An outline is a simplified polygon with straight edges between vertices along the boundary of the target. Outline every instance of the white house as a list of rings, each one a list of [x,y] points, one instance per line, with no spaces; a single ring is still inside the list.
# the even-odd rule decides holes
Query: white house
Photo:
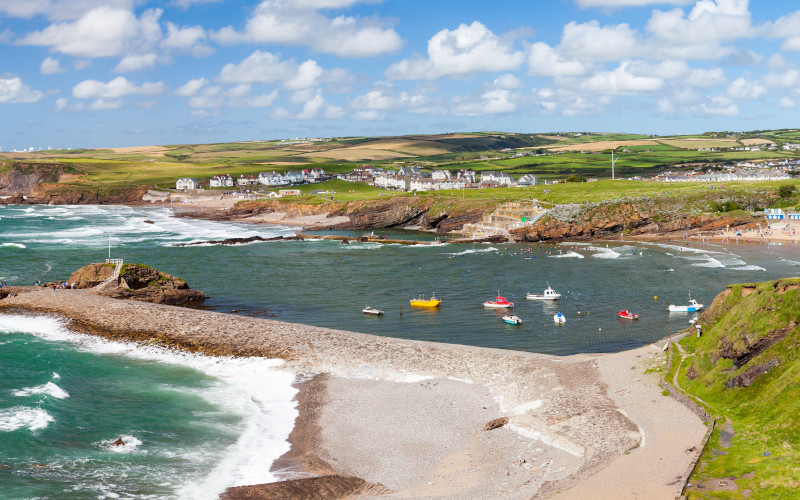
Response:
[[[508,173],[503,172],[483,171],[481,174],[481,183],[484,184],[491,183],[495,183],[501,186],[509,186],[514,182]]]
[[[287,183],[282,175],[273,171],[268,172],[261,172],[258,177],[258,183],[268,186],[283,185]]]
[[[311,169],[303,169],[302,171],[303,181],[310,183],[321,181],[320,180],[325,177],[325,173],[323,169],[319,168],[315,168]]]
[[[388,173],[384,173],[375,177],[374,181],[374,185],[385,189],[406,190],[408,186],[409,179],[403,178],[396,175],[392,175]]]
[[[517,180],[517,186],[535,186],[537,183],[537,179],[535,175],[531,174],[525,174]]]
[[[476,175],[474,171],[469,169],[465,170],[460,170],[457,174],[457,179],[465,179],[469,183],[476,183]]]
[[[226,174],[224,175],[218,175],[213,177],[210,181],[210,187],[234,187],[234,180],[230,175]]]
[[[286,184],[298,184],[303,182],[303,176],[302,172],[296,171],[286,172],[283,176],[284,180]]]
[[[247,176],[241,175],[237,180],[237,186],[253,186],[259,184],[259,179],[253,176]]]
[[[465,179],[448,179],[446,180],[438,181],[438,189],[445,190],[454,190],[463,189],[467,187],[468,181]]]
[[[438,181],[435,181],[432,179],[414,178],[409,181],[409,191],[432,191],[438,189]]]
[[[197,179],[191,178],[179,178],[176,183],[176,190],[194,190],[200,188],[200,183]]]
[[[448,170],[434,170],[432,173],[431,178],[434,180],[449,180],[451,177],[451,172]]]

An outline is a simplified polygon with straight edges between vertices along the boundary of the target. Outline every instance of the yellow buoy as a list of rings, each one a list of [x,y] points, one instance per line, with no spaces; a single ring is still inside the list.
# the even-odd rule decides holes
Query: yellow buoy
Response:
[[[654,301],[657,301],[657,296],[654,296]]]

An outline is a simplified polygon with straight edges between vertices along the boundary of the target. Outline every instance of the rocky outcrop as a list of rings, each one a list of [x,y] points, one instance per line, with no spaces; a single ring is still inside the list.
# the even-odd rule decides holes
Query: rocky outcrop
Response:
[[[382,485],[369,483],[360,478],[335,475],[297,479],[264,484],[228,488],[220,497],[221,500],[252,500],[261,499],[284,500],[309,499],[337,499],[354,498],[362,496],[375,496],[389,494],[390,490]]]
[[[174,305],[202,302],[205,298],[204,292],[190,288],[185,280],[157,270],[151,267],[139,264],[125,264],[117,280],[107,285],[97,292],[100,295],[115,298]],[[75,283],[75,288],[91,288],[96,286],[113,275],[115,267],[111,264],[91,264],[76,271],[70,275],[68,283]]]
[[[247,244],[256,242],[277,241],[303,241],[303,238],[298,236],[290,237],[279,236],[266,238],[255,235],[257,236],[238,238],[230,238],[222,240],[205,241],[201,242],[179,243],[173,246],[179,247],[203,245],[212,245],[216,244],[229,246]]]
[[[638,203],[609,203],[587,206],[577,205],[555,209],[534,224],[510,231],[515,240],[529,242],[592,239],[606,238],[621,233],[633,235],[662,234],[683,231],[711,231],[740,226],[751,222],[750,218],[708,214],[691,215],[677,211],[663,211],[658,208]]]
[[[750,368],[743,373],[730,379],[726,383],[726,389],[729,389],[739,387],[748,387],[760,376],[768,372],[773,368],[779,365],[779,361],[777,358],[773,358],[761,365]]]

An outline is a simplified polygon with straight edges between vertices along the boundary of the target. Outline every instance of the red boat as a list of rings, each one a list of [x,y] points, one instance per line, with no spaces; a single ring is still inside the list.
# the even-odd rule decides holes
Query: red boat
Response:
[[[514,307],[514,303],[509,301],[504,297],[500,296],[496,296],[496,299],[493,301],[487,301],[483,303],[483,306],[489,308],[510,308]]]
[[[618,317],[625,319],[627,319],[634,320],[639,319],[639,315],[631,312],[627,310],[622,310],[618,312]]]

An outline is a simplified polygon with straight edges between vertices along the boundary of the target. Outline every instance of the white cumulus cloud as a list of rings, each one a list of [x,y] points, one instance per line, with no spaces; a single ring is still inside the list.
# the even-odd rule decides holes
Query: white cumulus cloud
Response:
[[[162,93],[166,90],[166,85],[162,82],[146,82],[139,86],[129,81],[123,77],[118,77],[108,82],[103,82],[95,80],[86,80],[81,82],[74,86],[72,91],[73,97],[83,99],[114,99],[129,95],[154,95]]]
[[[0,78],[0,103],[31,103],[40,101],[44,95],[41,91],[33,90],[30,86],[26,84],[17,76],[12,78]]]
[[[230,25],[212,33],[212,38],[222,44],[245,43],[273,43],[297,46],[307,46],[318,52],[329,53],[345,57],[365,57],[394,52],[402,46],[402,40],[394,29],[375,19],[360,19],[348,16],[327,17],[315,8],[306,8],[292,3],[279,0],[264,0],[255,10],[254,14],[248,20],[243,30],[238,31]]]
[[[40,66],[40,72],[43,74],[53,74],[60,73],[65,71],[60,65],[60,60],[55,58],[50,57],[46,57],[42,62]]]
[[[513,49],[511,42],[500,38],[480,22],[475,21],[470,25],[462,24],[454,30],[444,29],[434,35],[428,42],[428,58],[407,59],[394,64],[387,69],[386,76],[390,79],[434,79],[446,76],[457,76],[486,71],[505,71],[517,69],[525,60],[524,52]]]
[[[18,42],[23,45],[47,46],[54,51],[78,57],[106,57],[132,53],[151,46],[162,37],[159,19],[162,13],[161,9],[149,9],[138,18],[129,10],[106,6],[102,6],[91,10],[77,20],[54,23],[41,30],[32,32],[21,38]]]

